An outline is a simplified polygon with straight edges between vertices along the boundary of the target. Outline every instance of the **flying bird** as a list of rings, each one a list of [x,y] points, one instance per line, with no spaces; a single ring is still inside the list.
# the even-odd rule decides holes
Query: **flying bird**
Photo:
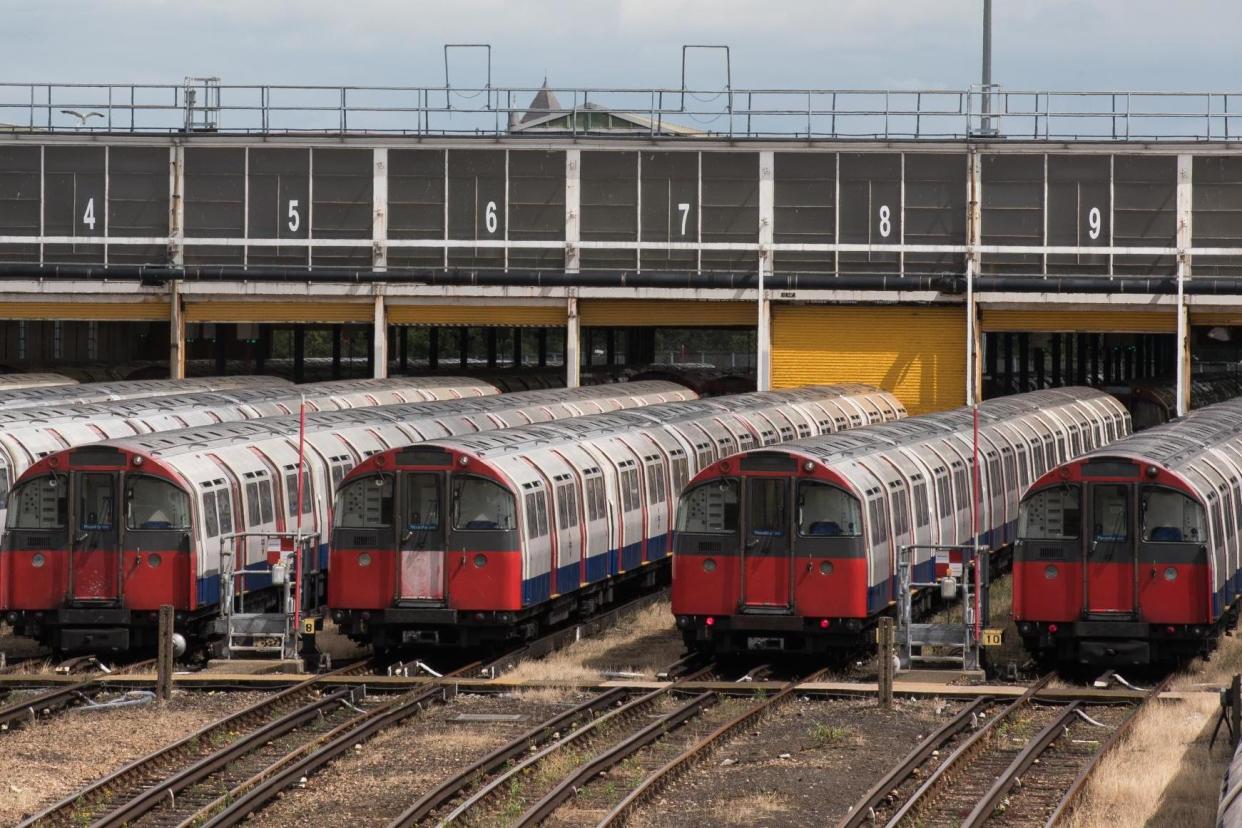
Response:
[[[93,111],[82,113],[76,110],[62,109],[61,114],[71,115],[77,118],[79,122],[78,126],[85,126],[90,118],[94,117],[103,118],[103,113]]]

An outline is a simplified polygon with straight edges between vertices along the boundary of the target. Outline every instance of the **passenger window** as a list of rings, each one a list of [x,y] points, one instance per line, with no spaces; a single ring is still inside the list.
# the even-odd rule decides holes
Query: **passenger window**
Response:
[[[259,502],[258,488],[258,483],[253,481],[246,484],[246,488],[248,511],[250,523],[257,526],[261,521],[261,514]]]
[[[263,523],[268,524],[274,522],[274,513],[272,493],[272,485],[270,479],[264,479],[259,484],[259,495],[261,511],[261,518]]]
[[[385,528],[392,525],[394,480],[392,475],[378,475],[355,480],[342,488],[337,499],[337,507],[334,517],[337,528]]]
[[[67,525],[67,479],[64,475],[36,477],[14,488],[7,515],[8,528],[27,529],[61,529]]]
[[[1183,494],[1169,489],[1144,487],[1141,505],[1142,537],[1145,542],[1171,542],[1202,543],[1205,536],[1204,513],[1201,505]]]
[[[168,481],[152,477],[129,477],[126,506],[127,528],[133,530],[155,530],[186,529],[190,527],[189,506],[189,496],[185,491]]]
[[[219,513],[219,524],[222,535],[228,535],[233,533],[233,519],[231,497],[231,493],[226,489],[222,489],[217,492],[217,502]]]
[[[677,530],[681,532],[706,534],[738,532],[739,486],[736,480],[729,479],[700,484],[689,491],[681,498],[677,512]]]
[[[805,481],[799,484],[798,511],[797,515],[799,535],[807,537],[859,537],[861,533],[861,514],[858,500],[843,490],[827,484]]]
[[[1081,533],[1081,505],[1080,488],[1074,484],[1041,490],[1022,501],[1019,512],[1019,537],[1026,539],[1066,540],[1078,538]]]
[[[209,491],[204,494],[202,498],[203,508],[203,514],[205,518],[205,529],[207,537],[213,537],[220,534],[215,491]]]
[[[474,477],[459,478],[455,495],[456,509],[454,528],[468,530],[512,530],[516,525],[514,497],[508,490],[493,481]]]

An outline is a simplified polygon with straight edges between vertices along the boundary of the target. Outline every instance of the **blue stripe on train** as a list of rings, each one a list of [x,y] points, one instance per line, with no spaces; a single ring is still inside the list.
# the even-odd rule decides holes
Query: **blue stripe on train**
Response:
[[[220,601],[220,579],[218,572],[198,577],[196,584],[197,603],[199,607],[214,605]],[[264,570],[253,574],[244,575],[247,591],[271,587],[271,574],[265,559],[248,564],[245,571]],[[320,571],[326,570],[328,561],[328,544],[319,544],[316,556]]]

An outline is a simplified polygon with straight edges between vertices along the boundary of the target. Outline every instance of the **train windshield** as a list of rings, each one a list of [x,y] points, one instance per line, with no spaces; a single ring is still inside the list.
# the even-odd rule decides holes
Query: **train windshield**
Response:
[[[394,476],[390,474],[379,474],[358,479],[341,487],[334,515],[336,528],[386,528],[393,524]]]
[[[721,479],[696,486],[684,494],[680,501],[677,514],[677,531],[688,533],[731,533],[739,531],[739,485],[736,479]]]
[[[456,478],[454,490],[454,530],[512,530],[516,527],[515,499],[511,492],[493,481],[478,477],[465,476]]]
[[[440,475],[435,473],[408,473],[405,479],[405,496],[407,531],[429,531],[439,529],[441,509],[440,504]]]
[[[1020,507],[1019,526],[1019,537],[1027,539],[1062,540],[1079,538],[1081,531],[1081,504],[1080,487],[1076,485],[1062,485],[1035,493],[1023,500]]]
[[[859,500],[840,488],[828,484],[803,480],[799,485],[797,514],[799,534],[804,537],[859,537],[862,531],[861,512]]]
[[[7,526],[11,529],[57,529],[65,527],[68,513],[67,477],[62,475],[36,477],[15,487],[11,493],[7,515]]]
[[[190,527],[190,503],[188,494],[171,482],[150,476],[129,477],[126,488],[126,527],[131,530],[155,530],[186,529]]]
[[[1172,542],[1201,543],[1206,538],[1204,510],[1200,504],[1184,494],[1173,490],[1160,487],[1146,486],[1142,489],[1141,502],[1142,540],[1149,542]]]

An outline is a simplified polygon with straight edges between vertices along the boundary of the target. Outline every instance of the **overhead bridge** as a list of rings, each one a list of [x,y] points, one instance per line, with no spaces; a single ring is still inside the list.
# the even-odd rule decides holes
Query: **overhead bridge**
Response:
[[[187,326],[204,325],[372,325],[370,351],[375,373],[387,371],[390,326],[564,329],[567,379],[576,383],[584,329],[706,326],[755,330],[760,384],[867,379],[898,392],[913,412],[950,407],[982,395],[984,372],[1009,335],[1076,335],[1137,334],[1154,370],[1180,368],[1188,389],[1191,326],[1242,326],[1242,108],[1238,96],[994,92],[984,121],[979,92],[723,91],[712,109],[689,90],[555,90],[533,121],[524,104],[536,90],[451,88],[384,90],[228,86],[191,98],[184,87],[0,85],[0,319],[49,322],[129,320],[167,323],[171,372],[185,372]]]

